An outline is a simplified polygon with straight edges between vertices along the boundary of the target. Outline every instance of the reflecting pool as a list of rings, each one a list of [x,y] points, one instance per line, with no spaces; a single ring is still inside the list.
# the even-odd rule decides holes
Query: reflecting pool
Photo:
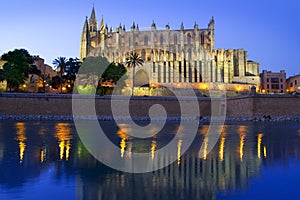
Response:
[[[209,142],[205,136],[209,127],[205,124],[200,125],[198,133],[192,145],[184,155],[180,157],[182,138],[176,138],[177,142],[176,150],[178,154],[178,159],[170,165],[160,170],[141,174],[134,174],[117,171],[106,166],[95,159],[84,146],[77,134],[74,124],[70,122],[30,122],[0,121],[0,199],[156,199],[297,199],[300,194],[300,122],[280,122],[257,123],[243,122],[226,124],[223,128],[221,136],[211,152],[206,151],[205,145]],[[147,139],[137,139],[131,138],[125,124],[116,124],[110,121],[101,123],[111,141],[120,148],[119,157],[127,160],[130,156],[129,150],[135,152],[151,152],[149,159],[155,159],[155,150],[161,148],[174,138],[174,134],[178,128],[178,124],[174,122],[169,122],[159,134]],[[110,156],[108,151],[106,156]]]

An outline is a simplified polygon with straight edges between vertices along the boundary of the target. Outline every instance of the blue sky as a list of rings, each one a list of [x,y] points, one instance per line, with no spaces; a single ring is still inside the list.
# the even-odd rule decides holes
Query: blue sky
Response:
[[[300,24],[300,4],[297,0],[275,1],[254,0],[250,1],[230,0],[224,1],[196,0],[192,1],[162,0],[145,1],[141,0],[112,0],[108,1],[92,0],[38,0],[0,0],[0,21],[1,27],[0,36],[1,40],[0,47],[0,55],[16,48],[25,48],[33,55],[39,55],[44,58],[46,63],[51,65],[53,60],[58,56],[73,57],[79,57],[79,44],[85,16],[90,16],[91,11],[94,3],[98,21],[100,21],[103,14],[106,23],[114,28],[121,22],[129,28],[134,20],[142,28],[149,28],[153,19],[158,27],[164,27],[169,22],[171,29],[178,29],[182,21],[186,28],[192,28],[196,20],[200,28],[205,28],[213,15],[215,20],[215,48],[244,48],[248,53],[248,59],[260,62],[260,70],[266,69],[273,71],[286,70],[288,76],[300,73],[300,63],[296,60],[300,55]]]

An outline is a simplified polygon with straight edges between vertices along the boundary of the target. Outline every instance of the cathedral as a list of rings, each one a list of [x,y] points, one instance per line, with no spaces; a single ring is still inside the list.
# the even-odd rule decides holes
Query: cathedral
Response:
[[[163,29],[158,29],[155,22],[153,21],[150,28],[145,30],[140,30],[138,24],[133,23],[128,31],[125,26],[121,24],[117,28],[108,27],[103,18],[98,27],[98,22],[96,16],[94,7],[93,7],[90,18],[86,17],[84,24],[80,45],[80,59],[82,60],[88,56],[99,56],[106,57],[109,62],[121,63],[125,64],[126,60],[131,52],[136,52],[144,61],[143,66],[136,67],[135,74],[135,87],[145,86],[152,87],[162,84],[177,88],[184,88],[185,82],[197,89],[208,89],[206,83],[211,83],[217,88],[224,87],[229,90],[248,90],[252,85],[260,86],[259,71],[259,63],[247,60],[247,52],[243,49],[215,49],[215,38],[214,17],[209,20],[207,27],[201,29],[196,22],[193,28],[185,29],[183,22],[178,29],[172,29],[168,23]],[[128,76],[130,80],[132,76],[131,69],[128,69]],[[132,83],[128,81],[127,87],[130,88]]]

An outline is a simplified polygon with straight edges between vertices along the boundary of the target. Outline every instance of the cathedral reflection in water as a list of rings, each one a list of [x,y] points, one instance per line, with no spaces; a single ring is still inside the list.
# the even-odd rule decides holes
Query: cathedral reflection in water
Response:
[[[38,179],[44,171],[52,171],[54,179],[60,180],[67,177],[74,180],[74,190],[78,199],[215,199],[217,194],[230,192],[247,188],[250,180],[261,175],[262,167],[270,166],[276,160],[287,160],[291,157],[300,159],[300,124],[290,124],[287,133],[286,126],[278,124],[246,123],[225,125],[218,142],[210,153],[206,151],[206,144],[210,141],[205,137],[209,125],[201,125],[193,144],[184,155],[180,156],[181,152],[182,138],[174,138],[177,142],[177,149],[178,158],[176,162],[160,170],[143,174],[133,174],[116,171],[102,164],[90,155],[78,138],[74,125],[70,123],[62,122],[0,122],[0,184],[2,188],[22,188],[29,180]],[[137,140],[129,136],[125,123],[118,126],[111,122],[103,123],[110,131],[111,139],[120,149],[120,158],[125,159],[130,159],[130,151],[146,151],[151,152],[149,159],[155,160],[155,150],[160,149],[172,139],[177,128],[177,123],[170,123],[158,136],[144,140]],[[165,157],[161,162],[165,162],[169,158]]]

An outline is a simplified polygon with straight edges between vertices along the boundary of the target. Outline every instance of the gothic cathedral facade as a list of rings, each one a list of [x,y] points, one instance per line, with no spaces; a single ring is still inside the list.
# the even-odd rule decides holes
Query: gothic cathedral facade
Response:
[[[196,22],[193,29],[185,29],[183,22],[178,30],[172,30],[168,24],[162,29],[158,29],[154,21],[148,30],[140,30],[138,24],[133,23],[128,31],[122,23],[114,30],[106,25],[103,18],[99,26],[96,18],[95,9],[93,8],[90,18],[87,17],[84,24],[80,46],[80,59],[82,60],[88,56],[99,56],[106,57],[109,62],[125,63],[130,52],[136,52],[144,61],[143,66],[136,69],[136,86],[151,84],[168,84],[175,87],[181,83],[189,83],[196,86],[199,83],[211,83],[227,85],[240,84],[248,86],[252,85],[259,86],[259,63],[247,60],[247,52],[243,49],[215,49],[215,35],[214,18],[210,20],[206,28],[200,28]],[[128,69],[129,78],[131,78],[131,69]]]

